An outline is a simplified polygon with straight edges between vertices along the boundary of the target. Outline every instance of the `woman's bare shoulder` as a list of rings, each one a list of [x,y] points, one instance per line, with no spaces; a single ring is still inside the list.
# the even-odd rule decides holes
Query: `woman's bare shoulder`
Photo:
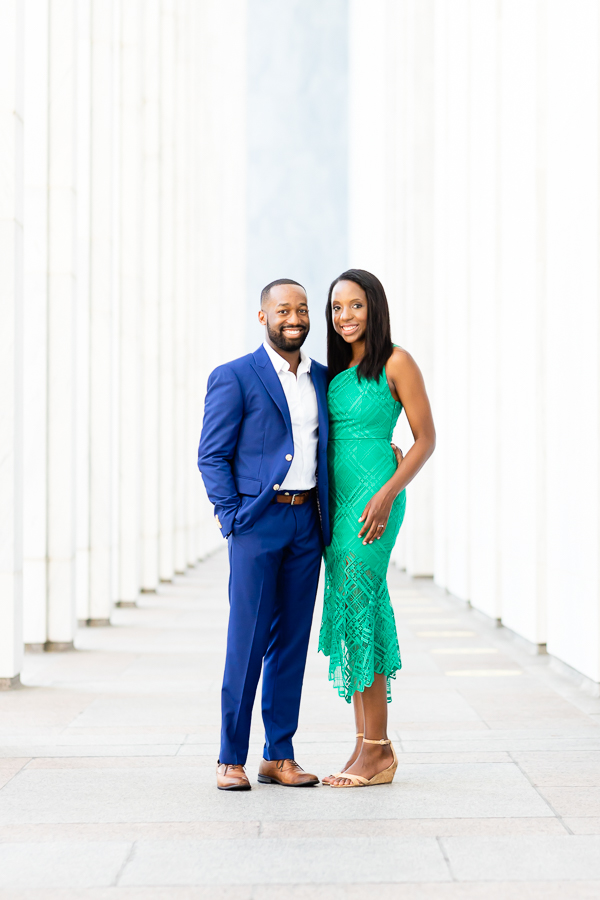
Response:
[[[416,367],[416,362],[409,352],[400,346],[395,345],[392,353],[387,363],[387,367],[390,372],[396,372],[400,373],[409,371]]]

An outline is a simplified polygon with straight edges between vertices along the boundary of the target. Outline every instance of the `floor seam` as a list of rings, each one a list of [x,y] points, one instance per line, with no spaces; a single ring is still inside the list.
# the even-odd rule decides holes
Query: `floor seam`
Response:
[[[450,877],[453,882],[457,882],[457,879],[453,873],[451,864],[449,858],[448,854],[444,845],[443,840],[441,836],[437,836],[436,841],[441,851],[449,873]]]
[[[19,774],[24,771],[26,767],[27,767],[34,757],[30,757],[24,765],[15,772],[12,775],[6,783],[0,787],[0,791],[4,790],[16,777]]]
[[[551,802],[546,798],[529,776],[527,772],[521,767],[520,763],[516,760],[511,751],[507,752],[514,764],[551,811],[553,815],[560,823],[565,830],[570,836],[575,834],[565,822],[562,816],[558,814]]]
[[[122,876],[126,868],[129,863],[133,858],[137,843],[137,840],[133,841],[129,851],[125,859],[116,876],[113,886],[118,887]]]

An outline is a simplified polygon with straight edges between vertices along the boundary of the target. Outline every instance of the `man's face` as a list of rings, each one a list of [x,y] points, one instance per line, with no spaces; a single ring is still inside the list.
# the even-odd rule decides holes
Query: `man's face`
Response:
[[[271,290],[268,298],[259,312],[259,321],[266,326],[269,342],[276,348],[286,351],[294,351],[299,349],[305,341],[310,329],[309,313],[306,294],[301,287],[294,285],[276,285]]]

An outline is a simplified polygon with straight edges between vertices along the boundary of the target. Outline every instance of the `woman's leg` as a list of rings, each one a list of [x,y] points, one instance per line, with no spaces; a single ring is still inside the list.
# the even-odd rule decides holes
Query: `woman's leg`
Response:
[[[359,692],[355,692],[352,699],[355,722],[355,729],[356,735],[363,735],[364,729],[363,695]],[[360,753],[362,746],[362,737],[356,736],[355,747],[350,757],[341,770],[342,772],[350,768],[357,759]],[[329,784],[334,780],[332,776],[328,776],[322,779],[324,784]]]
[[[364,690],[361,695],[356,692],[353,698],[355,713],[357,720],[357,731],[363,731],[366,739],[373,740],[387,739],[387,687],[385,675],[376,674],[372,685]],[[390,765],[393,757],[390,745],[368,744],[363,743],[358,756],[352,764],[346,766],[344,771],[351,770],[353,774],[369,779]],[[358,728],[358,721],[356,699],[358,695],[362,697],[363,728]],[[348,779],[340,778],[335,779],[335,783],[350,783]]]

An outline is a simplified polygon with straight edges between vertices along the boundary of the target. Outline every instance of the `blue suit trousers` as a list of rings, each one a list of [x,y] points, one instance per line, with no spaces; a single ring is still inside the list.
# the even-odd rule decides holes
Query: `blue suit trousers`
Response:
[[[244,531],[235,529],[228,539],[230,570],[229,594],[230,608],[225,669],[222,691],[222,723],[220,762],[230,764],[246,764],[252,712],[258,682],[263,668],[262,711],[265,734],[264,759],[271,760],[294,758],[292,739],[297,729],[303,680],[323,546],[316,502],[312,499],[301,505],[270,503],[252,527]]]

